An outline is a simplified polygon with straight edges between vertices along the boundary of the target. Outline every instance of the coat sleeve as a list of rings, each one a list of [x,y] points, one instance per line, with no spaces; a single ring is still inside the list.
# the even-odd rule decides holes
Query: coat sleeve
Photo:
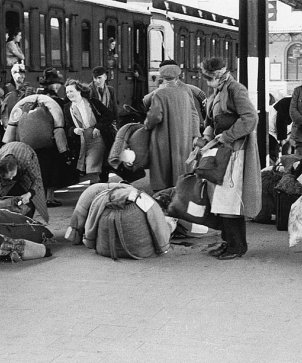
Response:
[[[146,128],[151,130],[152,129],[157,125],[162,122],[163,118],[163,109],[161,99],[155,92],[152,99],[150,108],[148,112],[147,111],[147,116],[145,121],[144,124]]]
[[[302,109],[302,104],[301,102],[301,107],[299,107],[300,99],[300,87],[296,87],[294,90],[292,97],[292,99],[290,105],[290,111],[289,109],[290,116],[294,124],[298,125],[302,125],[302,115],[300,110]]]
[[[64,114],[65,128],[67,137],[72,137],[75,135],[74,132],[75,126],[73,122],[70,110],[70,104],[66,104],[64,108]]]
[[[100,101],[96,99],[91,99],[90,102],[93,111],[96,118],[96,122],[97,122],[95,127],[100,130],[105,127],[108,126],[112,125],[112,124],[114,120],[114,116],[112,112]]]
[[[231,143],[240,138],[250,134],[256,128],[258,121],[258,117],[257,112],[249,97],[247,89],[242,85],[237,83],[237,87],[229,87],[228,90],[230,102],[232,102],[232,108],[234,108],[233,112],[237,115],[237,119],[231,127],[227,130],[222,132],[222,138],[226,143]]]

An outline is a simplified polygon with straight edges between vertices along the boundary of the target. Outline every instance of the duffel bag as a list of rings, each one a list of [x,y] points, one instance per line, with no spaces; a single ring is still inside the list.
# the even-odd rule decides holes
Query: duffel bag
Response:
[[[176,184],[175,193],[172,198],[171,202],[168,206],[167,212],[169,216],[187,221],[193,223],[206,226],[215,229],[220,229],[220,220],[219,216],[210,213],[211,208],[207,190],[207,184],[206,180],[199,178],[194,174],[190,173],[179,176]]]
[[[141,259],[163,254],[168,251],[170,244],[170,239],[171,231],[163,213],[155,200],[145,193],[139,191],[130,185],[128,188],[116,188],[99,194],[94,200],[91,205],[85,227],[85,234],[83,241],[86,246],[91,248],[95,248],[97,253],[103,256],[115,259],[120,258],[128,258]]]
[[[33,242],[40,243],[44,243],[48,241],[52,241],[54,237],[50,230],[40,223],[30,218],[19,213],[17,213],[4,209],[0,209],[0,234],[16,239],[22,238]]]

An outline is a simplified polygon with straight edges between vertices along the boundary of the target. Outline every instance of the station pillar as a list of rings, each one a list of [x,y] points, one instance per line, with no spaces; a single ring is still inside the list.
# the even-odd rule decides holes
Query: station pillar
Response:
[[[250,97],[258,112],[259,120],[257,130],[257,136],[261,167],[263,168],[269,165],[269,151],[268,114],[269,101],[268,92],[268,72],[269,68],[268,47],[268,9],[267,0],[240,0],[239,5],[239,81],[247,87],[249,92]]]

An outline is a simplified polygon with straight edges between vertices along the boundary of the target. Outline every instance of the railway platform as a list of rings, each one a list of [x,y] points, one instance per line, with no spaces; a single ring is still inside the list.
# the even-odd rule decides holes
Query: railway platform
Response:
[[[7,363],[92,363],[96,362],[113,363],[171,362],[182,363],[257,363],[296,363],[302,360],[301,331],[302,299],[301,276],[302,254],[289,249],[287,232],[276,231],[275,226],[247,222],[249,252],[240,259],[225,261],[217,260],[206,253],[207,246],[217,240],[218,236],[174,240],[170,252],[160,257],[143,260],[113,260],[100,256],[83,246],[73,246],[63,237],[78,197],[88,184],[82,183],[57,192],[56,198],[62,200],[64,206],[50,209],[50,228],[57,238],[52,247],[53,257],[13,264],[0,264],[1,295],[0,325],[1,329],[0,362]],[[143,179],[134,184],[148,189],[148,181]]]

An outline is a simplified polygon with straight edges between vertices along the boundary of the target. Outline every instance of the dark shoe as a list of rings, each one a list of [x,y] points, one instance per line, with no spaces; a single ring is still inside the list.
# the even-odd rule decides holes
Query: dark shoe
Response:
[[[227,247],[227,243],[222,243],[218,248],[210,250],[208,253],[210,255],[214,257],[217,257],[221,255],[225,252]]]
[[[46,247],[46,250],[44,258],[45,257],[51,257],[52,255],[51,251],[49,247]]]
[[[50,201],[48,199],[47,203],[47,207],[49,208],[62,206],[62,203],[56,200]]]
[[[225,252],[218,256],[217,259],[222,260],[228,260],[242,257],[243,254],[241,253],[232,253],[225,251]]]

